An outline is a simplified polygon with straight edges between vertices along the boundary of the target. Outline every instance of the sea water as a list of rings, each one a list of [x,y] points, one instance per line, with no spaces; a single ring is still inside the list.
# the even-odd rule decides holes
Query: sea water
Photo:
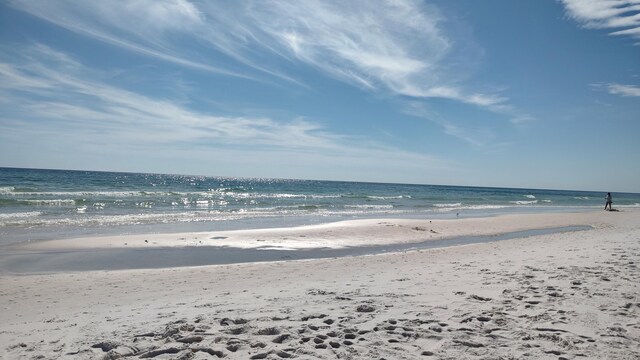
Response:
[[[448,218],[485,216],[504,213],[554,211],[585,211],[604,208],[604,192],[473,187],[279,179],[238,178],[180,175],[31,169],[0,168],[0,245],[23,241],[49,239],[71,236],[166,232],[203,231],[302,225],[350,219],[392,217],[419,218]],[[640,194],[613,193],[614,208],[640,207]]]

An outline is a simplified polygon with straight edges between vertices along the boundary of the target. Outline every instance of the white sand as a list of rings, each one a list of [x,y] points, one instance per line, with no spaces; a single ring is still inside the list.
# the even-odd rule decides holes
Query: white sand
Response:
[[[45,275],[2,275],[0,281],[0,355],[7,359],[62,358],[94,359],[107,358],[209,359],[285,358],[408,359],[418,358],[459,359],[562,359],[640,359],[640,229],[640,211],[628,210],[617,213],[606,212],[553,215],[517,215],[495,218],[444,221],[388,220],[353,222],[304,228],[219,233],[147,236],[149,244],[137,237],[128,237],[128,246],[185,246],[180,237],[197,241],[222,240],[233,246],[260,238],[270,246],[296,247],[325,246],[335,247],[373,242],[378,243],[410,242],[425,239],[425,235],[440,237],[477,234],[492,234],[525,229],[590,224],[594,230],[546,235],[482,244],[392,254],[333,259],[165,269],[69,273]],[[77,249],[85,244],[74,240],[38,244],[44,249]],[[122,238],[91,239],[92,247],[122,246]]]
[[[188,233],[90,237],[36,242],[14,247],[23,251],[49,251],[95,249],[169,247],[203,246],[224,246],[240,248],[297,249],[324,248],[343,248],[349,246],[380,245],[402,243],[414,243],[427,240],[434,240],[464,236],[471,236],[501,234],[518,231],[577,225],[586,225],[601,226],[601,213],[545,214],[507,215],[496,217],[447,220],[430,220],[376,219],[344,221],[335,223],[287,228]]]

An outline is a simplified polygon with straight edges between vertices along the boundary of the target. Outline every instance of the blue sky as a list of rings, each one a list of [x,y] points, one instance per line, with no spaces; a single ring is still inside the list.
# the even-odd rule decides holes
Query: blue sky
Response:
[[[188,1],[184,0],[74,1],[9,0],[0,2],[0,166],[154,172],[249,177],[266,177],[640,192],[640,1],[609,0],[519,1]]]

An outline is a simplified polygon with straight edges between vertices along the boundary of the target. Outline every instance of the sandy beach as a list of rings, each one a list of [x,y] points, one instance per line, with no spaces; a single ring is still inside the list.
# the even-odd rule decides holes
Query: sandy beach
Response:
[[[302,250],[312,248],[338,248],[420,242],[467,236],[488,236],[517,231],[574,226],[591,226],[590,230],[553,233],[466,245],[368,255],[293,261],[273,261],[192,267],[15,274],[5,270],[0,277],[0,356],[4,359],[93,359],[142,358],[165,359],[277,359],[288,358],[313,359],[521,359],[640,359],[640,214],[635,208],[618,212],[591,212],[571,214],[524,214],[472,219],[438,220],[362,220],[297,228],[56,240],[16,246],[10,251],[21,254],[67,251],[83,257],[83,251],[120,248],[173,248],[218,246],[257,249]]]

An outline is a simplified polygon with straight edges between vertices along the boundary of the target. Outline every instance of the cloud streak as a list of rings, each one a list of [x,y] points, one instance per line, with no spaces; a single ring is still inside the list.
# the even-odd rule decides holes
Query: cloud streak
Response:
[[[588,28],[605,29],[613,29],[610,35],[629,36],[636,39],[640,39],[640,0],[561,0],[569,16]]]
[[[618,95],[626,97],[640,97],[640,87],[631,85],[615,84],[608,84],[607,89],[610,94]]]
[[[197,3],[184,0],[152,0],[95,2],[14,0],[10,3],[17,8],[67,29],[145,56],[217,74],[257,79],[265,75],[300,84],[296,73],[298,66],[307,66],[346,83],[366,90],[416,98],[443,98],[492,109],[506,102],[506,98],[495,94],[470,91],[463,86],[449,81],[451,71],[444,66],[454,44],[439,27],[443,20],[437,8],[416,0],[376,1],[302,1],[268,0],[255,2],[243,1],[217,1]],[[198,46],[199,52],[192,51],[194,44]]]
[[[29,51],[30,55],[43,59],[47,62],[32,62],[20,65],[7,63],[0,64],[0,75],[3,81],[2,90],[14,98],[26,115],[33,118],[82,123],[89,127],[96,125],[125,137],[129,134],[138,134],[143,131],[148,134],[146,141],[176,140],[181,141],[208,139],[216,143],[236,144],[248,141],[263,145],[309,148],[339,149],[339,145],[332,139],[339,137],[334,134],[323,134],[320,128],[303,121],[281,124],[265,118],[220,117],[194,112],[166,100],[159,100],[97,82],[83,79],[87,69],[79,69],[73,73],[67,70],[59,72],[60,68],[76,66],[76,62],[57,61],[67,56],[45,46],[40,45]],[[292,139],[286,143],[281,142],[282,137]],[[19,94],[33,95],[28,97]],[[178,131],[165,131],[171,129]]]
[[[625,97],[640,97],[640,88],[639,86],[624,84],[612,83],[604,84],[600,83],[598,84],[592,84],[591,86],[593,90],[598,91],[605,91],[612,95],[615,95]]]
[[[37,143],[39,139],[49,143],[54,139],[92,142],[91,146],[103,146],[108,149],[145,148],[166,152],[178,151],[186,143],[190,149],[198,149],[203,153],[224,151],[246,159],[263,158],[264,153],[274,153],[303,161],[303,153],[327,166],[338,157],[357,168],[359,164],[376,167],[371,158],[392,168],[441,167],[449,166],[444,161],[431,156],[409,152],[362,138],[347,136],[326,130],[319,124],[302,119],[284,121],[265,117],[219,116],[193,110],[169,100],[152,98],[98,81],[95,73],[64,53],[43,45],[37,45],[19,51],[20,55],[11,54],[0,56],[0,97],[11,105],[0,110],[0,138],[7,142],[23,139]]]

